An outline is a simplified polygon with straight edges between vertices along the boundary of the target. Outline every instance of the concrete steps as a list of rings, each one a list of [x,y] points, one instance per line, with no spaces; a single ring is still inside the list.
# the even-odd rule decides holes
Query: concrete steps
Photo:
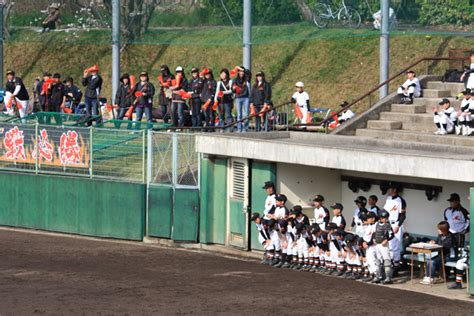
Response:
[[[370,120],[367,122],[367,126],[369,129],[378,130],[394,130],[401,129],[402,127],[402,122],[398,121],[378,120]]]
[[[427,89],[446,90],[450,91],[451,95],[455,96],[456,95],[461,92],[464,91],[465,88],[463,83],[452,83],[437,81],[431,81],[427,83],[426,87]]]
[[[470,137],[454,135],[443,135],[445,136],[434,135],[433,133],[423,132],[414,133],[411,131],[400,130],[386,131],[381,132],[381,131],[370,129],[356,129],[356,136],[369,137],[380,139],[399,141],[419,142],[450,146],[457,147],[467,147],[474,151],[474,137]]]
[[[451,96],[451,92],[448,90],[444,90],[428,89],[424,89],[423,92],[423,97],[428,98],[442,98],[449,97]]]
[[[416,105],[425,105],[427,113],[428,112],[432,112],[432,108],[438,105],[441,100],[441,98],[415,98],[413,104]],[[453,97],[449,97],[446,99],[450,100],[451,103],[454,108],[459,109],[461,104],[461,100],[457,100]]]
[[[446,98],[450,100],[452,105],[459,111],[461,100],[456,100],[455,96],[464,90],[464,85],[461,83],[445,83],[438,81],[431,81],[426,84],[426,89],[423,89],[423,98],[415,98],[413,104],[391,104],[390,112],[379,112],[379,120],[367,120],[367,128],[360,128],[355,130],[355,135],[369,144],[373,141],[378,141],[382,143],[390,143],[393,148],[417,148],[424,151],[437,152],[450,155],[451,154],[468,155],[474,157],[474,137],[470,137],[453,135],[434,135],[433,132],[437,130],[434,122],[433,107],[437,106],[442,99]]]
[[[380,115],[380,121],[397,121],[402,122],[402,128],[405,130],[417,131],[421,131],[426,132],[435,131],[436,129],[435,125],[433,121],[433,114],[428,113],[420,114],[405,113],[387,112],[381,112]]]
[[[421,104],[392,104],[391,107],[391,112],[404,113],[414,113],[412,114],[419,113],[425,113],[427,112],[427,108],[425,105]]]

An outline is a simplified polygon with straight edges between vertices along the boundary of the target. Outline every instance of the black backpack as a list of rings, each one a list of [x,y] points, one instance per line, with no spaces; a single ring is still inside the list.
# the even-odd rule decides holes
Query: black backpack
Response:
[[[444,82],[461,82],[461,80],[460,79],[463,74],[463,71],[460,71],[456,69],[447,69],[441,81]]]

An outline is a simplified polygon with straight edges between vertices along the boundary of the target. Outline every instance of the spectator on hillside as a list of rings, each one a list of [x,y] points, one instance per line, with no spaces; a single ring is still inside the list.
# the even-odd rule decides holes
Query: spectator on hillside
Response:
[[[474,51],[471,52],[470,61],[470,67],[466,69],[462,76],[461,75],[460,81],[465,83],[466,90],[467,89],[474,90]]]
[[[40,112],[41,110],[39,99],[40,97],[40,91],[38,90],[38,86],[41,81],[41,79],[40,77],[36,77],[32,88],[33,98],[33,105],[32,112],[35,113]]]
[[[46,70],[43,74],[43,79],[38,83],[37,88],[37,93],[39,93],[38,102],[39,100],[40,111],[43,111],[48,112],[49,110],[49,86],[51,83],[51,75],[52,74],[47,71]]]
[[[60,19],[60,3],[52,3],[49,7],[48,9],[49,13],[45,20],[41,23],[43,28],[41,33],[48,32],[51,30],[57,29],[59,27]]]
[[[249,99],[250,93],[250,85],[251,75],[249,71],[242,66],[238,67],[238,72],[237,76],[234,81],[235,101],[236,108],[237,114],[237,132],[244,132],[248,131],[249,125],[249,120],[245,120],[243,123],[241,120],[248,117],[250,113]]]
[[[53,75],[53,81],[50,88],[50,94],[51,92],[50,101],[50,112],[62,112],[65,105],[66,96],[64,84],[61,81],[61,76],[58,72]]]
[[[450,101],[447,99],[443,99],[438,105],[442,106],[441,110],[436,107],[433,108],[434,114],[434,122],[439,129],[433,134],[438,135],[442,135],[451,134],[455,132],[455,127],[457,123],[457,114],[455,110],[451,105]]]
[[[171,102],[172,96],[172,92],[170,89],[172,85],[172,81],[176,78],[170,71],[169,67],[166,65],[161,65],[161,74],[158,78],[160,86],[159,97],[158,95],[161,113],[164,123],[168,123],[170,115],[170,109],[169,109]]]
[[[69,109],[74,113],[75,113],[83,96],[81,91],[75,84],[74,86],[74,81],[72,77],[67,77],[64,82],[65,86],[65,90],[66,98],[65,107]]]
[[[398,88],[397,92],[401,99],[401,104],[412,104],[415,97],[422,97],[422,91],[420,83],[418,78],[416,78],[416,74],[413,70],[409,70],[406,74],[407,74],[407,80]]]
[[[264,110],[270,109],[270,105],[272,96],[272,90],[270,84],[265,80],[265,76],[264,72],[260,71],[256,74],[256,80],[251,90],[250,97],[250,103],[251,112],[255,112],[256,116],[256,131],[267,130],[267,122],[265,113],[261,114]],[[263,122],[261,121],[263,117]]]
[[[83,86],[86,87],[85,94],[85,99],[86,115],[99,115],[98,106],[98,100],[102,86],[103,81],[101,77],[98,73],[99,73],[99,68],[96,64],[94,66],[84,71],[82,82]]]
[[[123,120],[127,111],[133,106],[134,98],[134,87],[131,87],[130,78],[129,74],[123,74],[120,80],[121,84],[116,92],[115,101],[115,105],[118,109],[118,113],[117,118],[119,120]],[[129,120],[133,119],[130,115]]]
[[[155,88],[153,84],[149,80],[148,73],[144,71],[140,73],[139,77],[139,81],[136,85],[134,90],[136,99],[136,116],[135,121],[141,122],[144,112],[146,116],[147,122],[152,122],[152,117],[151,108],[152,110],[153,97],[155,93]]]
[[[219,118],[218,126],[224,126],[232,123],[233,121],[232,108],[233,110],[233,93],[234,95],[233,86],[233,81],[230,77],[229,69],[223,68],[220,73],[220,79],[217,83],[216,92],[214,101],[218,103],[217,108],[218,120]]]
[[[215,97],[216,87],[217,87],[217,83],[214,77],[212,70],[208,69],[209,68],[205,68],[201,71],[200,76],[204,77],[203,82],[203,88],[201,94],[201,100],[203,104],[202,111],[204,118],[204,127],[214,126],[214,121],[212,107],[211,103],[212,103]]]

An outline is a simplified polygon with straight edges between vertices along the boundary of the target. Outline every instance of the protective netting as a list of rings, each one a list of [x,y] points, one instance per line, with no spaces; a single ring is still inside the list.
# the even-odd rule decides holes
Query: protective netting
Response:
[[[241,45],[243,12],[242,0],[122,0],[121,5],[121,35],[124,43],[202,45]],[[252,43],[263,44],[323,38],[338,38],[356,36],[378,36],[380,0],[252,0],[253,32]],[[51,37],[56,41],[62,41],[72,44],[109,44],[111,35],[111,0],[75,0],[53,1],[41,0],[35,1],[18,0],[6,2],[7,41],[43,42]],[[473,35],[474,5],[470,0],[448,1],[423,1],[391,0],[390,5],[390,23],[393,34]],[[322,29],[317,26],[321,19],[325,22]],[[352,11],[349,18],[347,7]]]
[[[264,71],[273,91],[273,104],[284,104],[293,95],[295,82],[303,80],[314,107],[335,110],[342,101],[350,101],[360,96],[378,83],[379,32],[375,17],[380,8],[380,0],[253,0],[252,59],[252,72]],[[153,84],[159,88],[158,76],[161,64],[168,64],[173,73],[177,66],[183,66],[188,79],[192,67],[213,69],[215,76],[223,68],[231,69],[242,62],[242,0],[121,0],[121,38],[122,42],[121,71],[137,76],[141,71],[147,71]],[[22,79],[33,97],[32,87],[36,78],[40,80],[44,71],[61,73],[63,79],[69,75],[80,88],[83,70],[97,63],[101,69],[100,73],[104,80],[101,95],[109,100],[113,94],[111,82],[111,0],[15,0],[8,0],[5,12],[8,26],[5,39],[5,68],[13,68]],[[474,6],[470,0],[449,1],[392,0],[390,76],[419,58],[437,56],[448,56],[451,50],[470,51],[474,46],[473,34]],[[41,25],[53,10],[53,2],[60,3],[60,21],[45,28]],[[432,73],[442,75],[448,67],[447,63],[430,63]],[[345,7],[350,7],[358,13],[347,16]],[[360,16],[360,26],[356,28],[353,17]],[[158,97],[155,93],[154,109],[158,109]],[[323,21],[322,28],[315,25],[315,15],[318,22]]]

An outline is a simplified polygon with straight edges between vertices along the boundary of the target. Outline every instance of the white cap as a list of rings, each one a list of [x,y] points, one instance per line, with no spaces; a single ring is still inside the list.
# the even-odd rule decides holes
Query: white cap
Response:
[[[304,83],[300,81],[299,83],[298,81],[295,85],[295,87],[302,88],[304,88]]]
[[[176,72],[183,72],[183,67],[179,66],[176,68]]]

